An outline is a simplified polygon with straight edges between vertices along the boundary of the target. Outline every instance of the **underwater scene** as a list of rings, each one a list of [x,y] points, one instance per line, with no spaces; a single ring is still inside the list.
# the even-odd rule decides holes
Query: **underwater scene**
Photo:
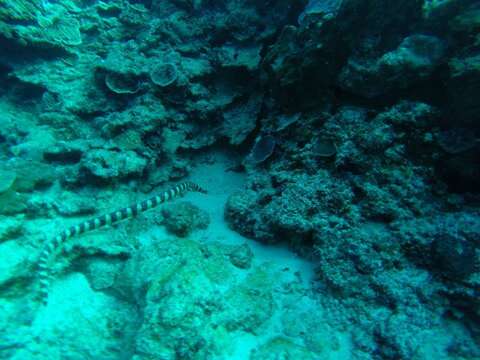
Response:
[[[0,360],[447,360],[480,360],[480,0],[0,0]]]

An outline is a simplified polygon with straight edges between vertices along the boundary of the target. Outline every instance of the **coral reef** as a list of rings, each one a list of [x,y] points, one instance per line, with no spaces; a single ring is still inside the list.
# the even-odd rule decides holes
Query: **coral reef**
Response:
[[[480,190],[478,180],[480,176],[480,9],[477,0],[295,0],[291,1],[129,0],[95,1],[0,0],[0,242],[0,358],[19,359],[278,359],[471,359],[480,357]],[[43,307],[38,296],[38,262],[52,235],[87,222],[101,214],[158,194],[157,189],[192,180],[209,189],[208,197],[189,193],[185,202],[175,202],[129,222],[110,221],[110,229],[89,232],[67,243],[49,271],[53,275],[49,303]]]

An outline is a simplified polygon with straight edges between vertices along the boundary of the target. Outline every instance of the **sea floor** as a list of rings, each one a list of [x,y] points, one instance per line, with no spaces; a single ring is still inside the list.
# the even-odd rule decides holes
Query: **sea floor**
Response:
[[[228,160],[219,156],[212,164],[200,166],[192,171],[191,179],[207,189],[208,195],[193,193],[178,201],[187,201],[208,214],[211,224],[205,229],[197,230],[186,239],[169,234],[164,227],[151,222],[155,210],[130,221],[143,223],[140,229],[123,224],[97,232],[94,243],[106,251],[83,250],[87,254],[87,260],[78,257],[57,274],[52,283],[48,305],[40,306],[27,297],[23,299],[1,299],[0,305],[8,320],[8,333],[3,334],[0,346],[0,358],[11,359],[148,359],[173,359],[182,350],[185,358],[200,359],[275,359],[279,358],[344,359],[350,358],[350,335],[330,326],[324,318],[319,294],[314,288],[314,273],[312,263],[298,256],[282,245],[266,245],[243,237],[230,229],[224,220],[223,211],[228,196],[236,191],[242,191],[244,176],[227,170]],[[172,257],[169,248],[176,248],[173,252],[187,250],[185,263],[162,281],[166,289],[153,289],[157,276],[164,277],[167,270],[159,268]],[[248,268],[235,267],[230,263],[231,249],[248,248]],[[151,312],[158,316],[163,301],[175,304],[170,311],[186,312],[182,315],[163,314],[160,320],[144,319]],[[115,256],[131,246],[131,257],[126,263],[135,262],[136,272],[127,273],[132,268],[120,266]],[[189,343],[198,338],[204,346],[203,350],[188,349],[178,350],[183,337],[189,337]],[[152,259],[151,248],[167,256],[163,259]],[[169,333],[173,338],[163,344],[162,333]],[[215,303],[206,315],[205,310],[208,303]],[[164,318],[177,315],[172,324]],[[124,242],[125,238],[134,239],[135,245]],[[179,326],[172,336],[171,327],[175,324]],[[74,243],[89,242],[79,237]],[[118,238],[114,236],[117,232],[124,234]],[[190,290],[187,284],[196,284]],[[159,292],[150,297],[150,291]]]

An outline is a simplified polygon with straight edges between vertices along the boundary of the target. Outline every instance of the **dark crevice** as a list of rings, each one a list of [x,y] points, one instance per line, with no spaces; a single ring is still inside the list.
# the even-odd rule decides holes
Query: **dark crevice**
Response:
[[[0,34],[0,49],[3,49],[0,53],[0,63],[11,66],[11,67],[25,64],[29,64],[37,60],[51,60],[61,58],[68,58],[73,56],[63,48],[51,46],[36,44],[29,44],[28,46],[24,46],[12,39],[7,38]]]

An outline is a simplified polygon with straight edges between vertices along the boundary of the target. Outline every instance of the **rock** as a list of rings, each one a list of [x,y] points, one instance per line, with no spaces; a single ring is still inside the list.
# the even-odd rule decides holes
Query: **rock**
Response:
[[[74,164],[79,162],[85,150],[84,145],[78,142],[61,142],[47,149],[43,153],[43,157],[46,161],[59,163],[66,164]]]
[[[96,121],[106,138],[111,138],[120,135],[128,130],[132,130],[140,134],[145,134],[153,131],[159,127],[165,125],[165,119],[168,115],[168,113],[164,106],[154,100],[153,98],[147,97],[138,102],[139,103],[134,102],[131,107],[125,110],[98,117]]]
[[[252,356],[249,358],[252,360],[274,360],[277,356],[288,358],[295,358],[300,359],[311,360],[318,359],[318,355],[310,351],[305,347],[296,343],[290,339],[285,337],[276,337],[266,342],[252,351]]]
[[[447,89],[451,100],[450,110],[454,117],[452,122],[459,123],[465,126],[477,125],[480,114],[480,105],[470,95],[480,91],[480,54],[476,53],[462,57],[455,57],[451,59],[449,63],[450,71],[450,78],[447,85]]]
[[[27,205],[28,197],[24,194],[19,193],[14,191],[9,191],[0,195],[0,214],[5,215],[12,215],[24,213],[27,209]]]
[[[253,253],[249,246],[245,242],[244,244],[234,247],[229,254],[229,258],[232,264],[237,267],[241,269],[250,269],[253,257]]]
[[[106,290],[111,288],[114,286],[116,278],[117,278],[123,265],[123,261],[119,260],[104,258],[95,258],[87,263],[86,268],[86,275],[89,280],[91,285],[94,290]]]
[[[440,63],[444,55],[445,49],[445,45],[439,38],[428,35],[415,34],[405,38],[397,49],[386,53],[379,58],[375,59],[368,58],[363,60],[359,59],[351,58],[346,66],[342,70],[339,76],[338,81],[339,85],[344,89],[368,98],[372,98],[389,93],[389,92],[407,88],[429,77]]]
[[[339,10],[342,5],[343,0],[309,0],[305,8],[298,18],[298,22],[301,26],[307,18],[313,14],[321,14],[325,15],[334,14],[338,13]]]
[[[119,41],[112,44],[104,61],[98,62],[98,69],[110,73],[120,74],[131,77],[138,77],[146,75],[148,70],[146,67],[147,62],[145,57],[139,52],[139,44],[132,40],[128,41]]]
[[[53,133],[53,129],[46,127],[40,127],[42,126],[35,127],[30,123],[30,128],[26,129],[28,131],[28,135],[15,145],[10,147],[10,151],[18,158],[26,159],[22,161],[40,161],[42,155],[44,151],[55,144],[55,139]]]
[[[255,226],[258,221],[255,211],[258,196],[254,191],[246,190],[241,192],[237,192],[229,196],[225,208],[225,219],[229,226],[234,230],[247,237],[255,237]]]
[[[164,217],[163,223],[170,232],[180,237],[185,237],[191,234],[194,230],[207,228],[210,221],[208,214],[203,210],[187,202],[182,202],[172,206],[162,208],[162,214]]]
[[[275,131],[282,131],[290,127],[292,126],[290,125],[296,124],[301,117],[301,113],[297,113],[295,114],[285,114],[279,115],[276,119],[276,124]]]
[[[89,356],[109,360],[117,359],[125,355],[129,357],[133,355],[132,346],[127,345],[127,333],[135,334],[134,324],[138,315],[133,306],[125,303],[106,293],[93,290],[85,277],[79,272],[66,275],[51,286],[48,306],[38,307],[29,335],[35,337],[42,337],[42,341],[38,343],[30,341],[15,353],[14,359],[48,359],[52,353],[61,353],[70,358]],[[69,334],[60,345],[55,341],[60,333]],[[49,353],[47,356],[39,355]]]
[[[253,332],[270,319],[275,309],[275,305],[272,291],[272,283],[268,276],[266,269],[260,268],[254,272],[247,275],[245,279],[237,286],[229,289],[224,296],[225,301],[228,305],[229,311],[224,313],[225,326],[227,330],[232,331],[241,330],[249,332]],[[257,309],[253,312],[252,313],[252,309]]]
[[[3,169],[0,168],[0,194],[2,194],[10,190],[16,178],[16,172],[11,170]]]
[[[23,230],[24,215],[14,217],[10,216],[0,216],[0,243],[4,241],[20,236]]]
[[[12,22],[16,21],[23,22],[34,21],[43,8],[42,1],[38,0],[19,0],[15,1],[5,1],[9,6],[2,6],[0,13],[0,20],[8,22]]]
[[[436,140],[440,148],[450,155],[455,155],[467,152],[474,149],[478,146],[480,146],[480,140],[476,138],[475,134],[471,132],[468,128],[456,128],[448,130],[440,131],[436,133]]]
[[[262,97],[258,94],[254,94],[247,102],[233,105],[228,107],[223,113],[223,128],[222,132],[229,140],[230,144],[234,145],[238,145],[244,142],[246,139],[255,128],[257,123],[257,118],[259,114],[262,100]]]
[[[147,161],[132,151],[127,151],[119,152],[111,150],[99,149],[94,149],[87,152],[85,156],[82,158],[81,165],[82,171],[88,175],[104,181],[116,179],[120,179],[131,176],[141,176],[143,173],[147,164]]]
[[[158,239],[138,250],[127,266],[137,274],[133,276],[133,272],[129,275],[135,283],[134,290],[139,303],[145,303],[143,310],[144,314],[135,341],[137,353],[147,354],[154,357],[160,354],[167,356],[174,354],[183,358],[201,357],[207,360],[208,354],[219,349],[218,338],[222,339],[221,344],[232,343],[235,330],[246,329],[252,332],[259,331],[259,327],[271,318],[274,306],[272,292],[265,269],[259,269],[237,284],[228,269],[232,267],[224,255],[225,246],[204,246],[186,239],[181,241]],[[158,336],[167,341],[157,342]]]
[[[448,233],[439,233],[436,237],[432,245],[432,249],[436,262],[435,267],[445,276],[455,279],[462,279],[476,272],[476,247],[474,243],[460,236],[456,236]]]
[[[173,131],[169,128],[165,128],[162,132],[163,145],[163,149],[165,153],[170,155],[171,156],[176,153],[177,149],[181,146],[184,140],[185,136],[184,132],[178,131]]]
[[[55,17],[40,17],[38,19],[40,27],[38,34],[34,31],[28,35],[34,39],[39,37],[40,41],[46,41],[52,44],[63,47],[76,46],[82,44],[82,36],[80,30],[80,23],[75,16],[68,14],[59,14]]]
[[[8,291],[10,296],[20,296],[26,289],[27,284],[26,284],[25,279],[30,279],[32,276],[31,261],[30,257],[32,253],[26,248],[19,245],[18,242],[12,240],[0,243],[0,251],[3,255],[3,259],[0,263],[0,288],[5,296],[5,291]]]
[[[278,177],[284,175],[289,179],[278,193],[268,184],[256,184],[251,187],[257,187],[256,192],[250,189],[231,195],[227,202],[225,210],[225,219],[232,228],[245,236],[254,238],[267,243],[285,242],[295,248],[303,246],[319,229],[316,223],[317,217],[323,218],[327,212],[332,214],[332,221],[337,221],[335,215],[346,216],[353,221],[357,218],[356,209],[351,205],[353,194],[346,183],[331,178],[326,171],[320,171],[314,176],[300,175],[293,180],[290,175],[278,173]]]
[[[59,214],[63,216],[75,216],[90,215],[94,214],[97,209],[95,203],[89,198],[80,196],[74,193],[65,191],[61,195],[55,202],[54,205]]]
[[[220,48],[217,55],[223,67],[244,67],[248,70],[252,71],[258,68],[261,59],[260,56],[260,46],[241,47],[235,46],[227,46],[225,45]]]
[[[480,10],[478,4],[474,5],[474,1],[470,0],[471,1],[467,1],[459,7],[457,11],[460,12],[453,19],[449,24],[450,29],[458,35],[464,36],[466,34],[476,36],[474,35],[478,35],[478,31],[480,30]]]
[[[0,18],[3,24],[1,30],[9,40],[18,41],[22,46],[27,44],[34,47],[66,48],[82,44],[82,37],[80,29],[80,23],[77,18],[72,4],[64,6],[55,3],[47,4],[39,0],[27,1],[22,0],[11,2],[6,9],[1,11]]]
[[[38,189],[50,186],[56,179],[56,169],[52,166],[39,161],[20,160],[14,165],[17,175],[17,179],[15,182],[15,190],[19,192],[31,192]]]
[[[53,93],[58,94],[57,102],[62,104],[62,108],[54,109],[57,111],[64,111],[66,112],[53,116],[54,113],[45,113],[45,123],[50,118],[58,123],[63,119],[70,119],[79,116],[84,118],[90,116],[94,117],[102,113],[114,109],[114,104],[109,101],[103,89],[100,89],[97,83],[95,69],[100,60],[99,56],[90,52],[84,52],[81,56],[69,55],[65,55],[65,59],[57,59],[50,61],[33,61],[22,67],[16,67],[12,74],[20,82],[35,86]],[[71,120],[65,124],[72,127]],[[65,79],[65,73],[68,73],[68,80]],[[79,130],[77,125],[76,130]]]

